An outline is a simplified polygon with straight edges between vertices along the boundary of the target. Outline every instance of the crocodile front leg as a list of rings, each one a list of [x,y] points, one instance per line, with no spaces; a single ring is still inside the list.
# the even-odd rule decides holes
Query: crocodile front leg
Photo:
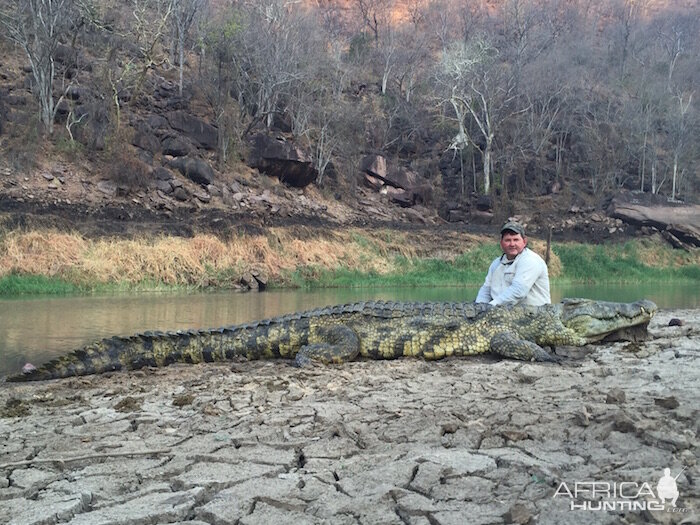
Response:
[[[320,342],[310,343],[302,347],[297,353],[295,359],[295,366],[302,367],[317,362],[325,364],[329,364],[333,363],[338,364],[353,360],[359,355],[360,349],[360,341],[355,331],[348,327],[343,325],[336,325],[325,327],[319,327],[316,332],[316,338],[321,340]]]
[[[551,354],[536,344],[530,341],[521,338],[512,332],[503,331],[497,333],[491,338],[490,345],[491,352],[509,358],[528,361],[560,362],[560,358]]]

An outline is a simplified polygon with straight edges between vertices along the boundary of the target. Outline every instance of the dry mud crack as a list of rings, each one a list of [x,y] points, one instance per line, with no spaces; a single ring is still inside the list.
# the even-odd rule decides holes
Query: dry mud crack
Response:
[[[649,523],[697,523],[700,500],[697,463],[700,397],[700,310],[662,311],[651,324],[652,340],[638,345],[621,343],[571,352],[563,365],[532,364],[481,357],[429,362],[407,359],[389,362],[370,361],[299,370],[282,361],[185,366],[30,384],[0,384],[0,524],[210,524],[329,523],[350,524]],[[674,508],[667,500],[663,510],[651,510],[665,467],[677,478],[678,499]],[[579,482],[596,482],[599,493],[579,492],[574,500],[567,495]],[[684,326],[667,327],[670,317],[683,318]],[[607,501],[614,509],[589,510]],[[612,492],[614,483],[624,486],[623,494]],[[608,483],[611,493],[600,492]]]

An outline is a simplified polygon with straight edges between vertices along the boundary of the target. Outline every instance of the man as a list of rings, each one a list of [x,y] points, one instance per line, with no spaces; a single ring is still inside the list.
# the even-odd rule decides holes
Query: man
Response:
[[[527,247],[527,240],[524,227],[516,222],[507,222],[501,229],[501,238],[500,245],[503,251],[503,255],[493,261],[489,268],[484,284],[480,289],[476,299],[476,303],[489,303],[493,305],[513,304],[530,305],[538,306],[551,303],[548,272],[546,264],[542,258]]]

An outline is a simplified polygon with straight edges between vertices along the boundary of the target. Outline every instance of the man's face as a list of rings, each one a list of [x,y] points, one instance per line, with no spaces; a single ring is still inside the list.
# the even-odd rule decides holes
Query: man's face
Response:
[[[501,237],[500,245],[503,251],[509,260],[513,259],[524,250],[527,244],[527,239],[519,234],[507,231]]]

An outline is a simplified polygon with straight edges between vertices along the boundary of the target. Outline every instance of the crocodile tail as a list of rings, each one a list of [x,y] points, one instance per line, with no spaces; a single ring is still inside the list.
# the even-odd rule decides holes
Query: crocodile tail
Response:
[[[163,367],[175,363],[193,363],[227,361],[240,357],[255,359],[286,357],[293,358],[299,347],[307,342],[308,320],[289,320],[283,322],[265,321],[216,329],[169,332],[148,332],[128,337],[115,337],[103,339],[55,359],[28,372],[8,377],[6,381],[13,382],[35,381],[104,373],[122,370],[134,370],[146,367]]]
[[[160,367],[179,362],[186,363],[193,363],[231,359],[237,354],[236,349],[231,346],[227,348],[226,340],[231,338],[237,330],[218,330],[166,332],[150,332],[127,337],[115,337],[103,339],[50,361],[43,365],[28,372],[8,377],[6,381],[13,382],[35,381],[96,374],[122,370],[134,370],[146,367]],[[236,345],[239,350],[243,349],[243,345]],[[238,354],[244,355],[245,351]]]

